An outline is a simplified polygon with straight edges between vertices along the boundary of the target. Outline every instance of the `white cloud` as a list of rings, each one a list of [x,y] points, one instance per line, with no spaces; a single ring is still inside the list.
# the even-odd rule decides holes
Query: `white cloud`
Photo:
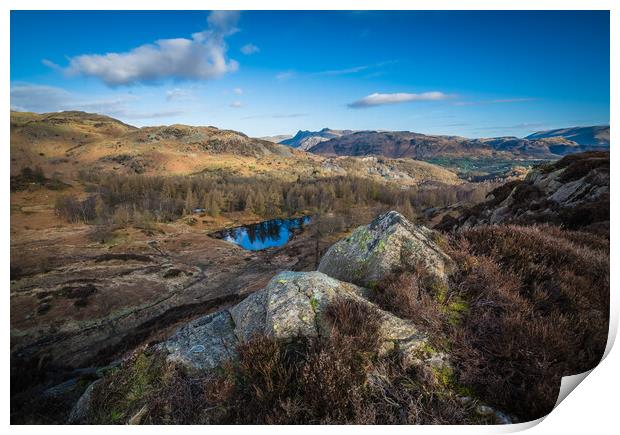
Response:
[[[122,53],[86,54],[69,58],[69,65],[62,70],[67,74],[98,78],[109,86],[128,85],[151,82],[166,79],[189,80],[205,80],[215,78],[238,69],[238,63],[234,60],[226,58],[227,47],[225,37],[238,31],[236,25],[239,15],[238,11],[213,11],[208,18],[208,29],[192,34],[190,38],[160,39],[151,44],[145,44]],[[47,66],[53,65],[50,61],[46,61]]]
[[[252,43],[249,43],[241,47],[241,52],[246,55],[251,55],[260,52],[260,48]]]
[[[243,107],[243,103],[239,101],[233,101],[229,106],[233,108],[239,108]]]
[[[234,88],[233,91],[235,94],[240,95],[244,92],[243,91],[241,88]]]
[[[420,101],[438,101],[448,99],[449,95],[441,92],[433,91],[434,92],[416,93],[373,93],[359,100],[352,102],[348,106],[352,108],[363,108],[384,105]]]

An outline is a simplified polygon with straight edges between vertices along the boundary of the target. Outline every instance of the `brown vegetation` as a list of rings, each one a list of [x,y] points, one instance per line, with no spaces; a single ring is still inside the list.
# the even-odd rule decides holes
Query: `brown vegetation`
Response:
[[[461,404],[447,382],[440,376],[404,368],[396,354],[378,355],[378,317],[367,306],[347,300],[337,300],[328,307],[326,314],[334,324],[331,338],[301,338],[286,342],[258,336],[238,347],[239,360],[223,368],[219,373],[194,377],[179,370],[164,360],[159,353],[140,352],[95,387],[92,406],[92,423],[126,423],[140,414],[140,423],[210,423],[283,424],[342,423],[365,424],[412,424],[485,422],[470,407]]]
[[[459,272],[454,275],[448,288],[431,282],[417,271],[406,271],[381,284],[378,299],[379,304],[403,317],[415,320],[429,332],[438,346],[443,347],[452,355],[457,383],[483,400],[524,420],[538,418],[550,412],[557,398],[561,377],[592,369],[602,356],[607,340],[609,305],[609,243],[607,239],[590,233],[566,231],[555,227],[483,226],[468,230],[451,238],[449,254],[459,262]]]

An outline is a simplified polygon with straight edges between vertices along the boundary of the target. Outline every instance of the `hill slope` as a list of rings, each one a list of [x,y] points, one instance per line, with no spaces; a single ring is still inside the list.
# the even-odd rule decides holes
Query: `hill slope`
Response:
[[[592,151],[567,156],[556,162],[540,166],[531,171],[525,179],[509,182],[489,193],[487,201],[465,210],[458,217],[446,216],[438,227],[445,230],[451,230],[457,228],[466,228],[482,224],[512,224],[553,223],[570,229],[587,230],[605,233],[609,233],[610,210],[609,206],[610,194],[610,156],[608,152],[596,152]]]
[[[309,153],[269,141],[249,137],[239,132],[211,127],[177,125],[136,128],[106,116],[81,112],[65,112],[42,114],[11,111],[11,175],[16,176],[23,168],[40,166],[47,175],[60,174],[65,179],[73,179],[79,170],[96,171],[111,171],[122,174],[174,175],[216,170],[244,176],[276,175],[280,178],[295,179],[299,176],[331,176],[352,174],[389,182],[395,180],[404,184],[413,184],[423,181],[435,181],[453,184],[460,182],[453,172],[433,165],[423,164],[405,164],[384,159],[380,160],[364,160],[352,165],[346,162]],[[324,129],[321,134],[332,135],[339,131]]]

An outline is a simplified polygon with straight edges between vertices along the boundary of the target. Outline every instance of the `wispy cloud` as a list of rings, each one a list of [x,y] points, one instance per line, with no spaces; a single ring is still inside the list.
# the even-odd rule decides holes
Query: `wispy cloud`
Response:
[[[316,75],[344,75],[356,73],[362,71],[366,70],[371,67],[367,65],[362,65],[364,66],[358,66],[344,69],[321,71],[314,74]]]
[[[186,80],[203,80],[212,79],[237,70],[239,64],[234,60],[228,59],[225,38],[238,30],[236,26],[239,15],[238,11],[213,11],[207,19],[208,26],[206,30],[192,34],[190,38],[161,39],[149,44],[142,45],[125,52],[115,53],[78,55],[69,59],[69,66],[60,69],[66,74],[98,78],[109,86],[128,85],[154,82],[165,79]],[[44,63],[53,68],[61,68],[47,59]]]
[[[276,119],[289,118],[296,118],[308,116],[308,114],[304,113],[292,113],[288,114],[267,114],[257,115],[247,116],[240,119],[253,119],[272,118]]]
[[[540,122],[526,122],[524,123],[514,124],[512,125],[496,126],[478,127],[477,130],[488,131],[499,131],[519,129],[540,129],[548,126],[547,124]]]
[[[234,88],[233,91],[235,94],[239,95],[243,94],[243,92],[242,88],[236,87],[238,88]]]
[[[453,103],[456,106],[469,106],[473,105],[496,104],[503,104],[516,103],[536,101],[538,98],[531,98],[517,98],[495,99],[490,100],[470,101],[457,101]]]
[[[296,75],[295,71],[290,70],[288,71],[281,72],[277,74],[276,74],[275,78],[280,81],[288,80]]]
[[[320,71],[311,74],[316,75],[333,76],[354,74],[360,72],[374,69],[382,67],[388,65],[393,64],[398,62],[398,60],[390,60],[372,64],[355,66],[348,68],[330,70]],[[381,71],[370,72],[369,76],[381,74],[384,73]]]
[[[364,108],[385,105],[404,103],[408,102],[431,101],[439,101],[448,99],[450,96],[442,92],[434,91],[433,92],[417,93],[374,93],[347,105],[351,108]]]
[[[241,47],[240,51],[245,55],[251,55],[260,52],[260,48],[252,43],[249,43]]]
[[[165,118],[178,116],[185,113],[177,110],[145,112],[131,109],[130,105],[139,98],[129,94],[102,97],[84,96],[72,93],[62,88],[25,83],[19,83],[10,86],[11,110],[30,111],[41,113],[46,112],[54,112],[68,110],[79,110],[98,113],[123,119],[144,119]]]
[[[242,108],[244,106],[242,102],[238,101],[231,102],[229,106],[232,108]]]
[[[188,90],[180,88],[175,88],[170,90],[166,91],[166,97],[167,101],[186,100],[191,99],[191,95]]]
[[[176,117],[181,115],[186,112],[180,111],[172,111],[150,112],[139,112],[128,110],[120,110],[111,116],[114,116],[125,119],[152,119],[165,118]]]

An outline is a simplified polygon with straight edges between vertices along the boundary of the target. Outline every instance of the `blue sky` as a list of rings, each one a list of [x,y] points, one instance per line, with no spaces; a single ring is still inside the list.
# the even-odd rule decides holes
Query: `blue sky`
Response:
[[[11,16],[11,107],[38,112],[77,109],[107,114],[137,126],[179,123],[235,129],[252,136],[293,133],[300,129],[315,130],[320,128],[409,130],[424,133],[484,137],[506,135],[522,136],[541,129],[609,123],[609,13],[605,11],[422,11],[400,12],[376,11],[295,12],[279,11],[215,12],[203,11],[12,11]]]

